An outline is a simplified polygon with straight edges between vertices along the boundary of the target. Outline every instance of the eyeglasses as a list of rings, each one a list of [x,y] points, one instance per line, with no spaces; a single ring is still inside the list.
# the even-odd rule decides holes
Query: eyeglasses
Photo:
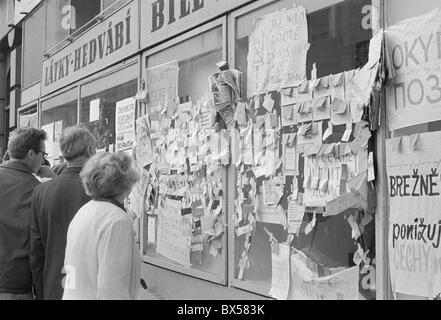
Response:
[[[38,150],[34,150],[37,152],[42,154],[44,159],[46,159],[48,155],[49,154],[43,151]]]

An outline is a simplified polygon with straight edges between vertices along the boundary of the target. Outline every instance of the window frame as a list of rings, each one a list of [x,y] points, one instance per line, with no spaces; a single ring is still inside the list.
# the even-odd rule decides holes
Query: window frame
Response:
[[[223,214],[224,232],[222,243],[223,271],[223,275],[213,274],[198,270],[181,266],[155,258],[144,255],[144,233],[145,213],[141,218],[141,229],[140,236],[141,242],[140,247],[142,259],[145,263],[196,278],[226,286],[228,274],[228,258],[229,254],[228,239],[228,234],[230,231],[229,225],[228,196],[227,192],[228,180],[228,167],[222,169],[223,193],[223,206],[224,210]],[[222,27],[222,58],[227,61],[227,18],[225,15],[221,17],[183,34],[176,37],[151,49],[144,51],[141,58],[142,63],[141,68],[142,80],[146,81],[146,77],[145,70],[147,57],[155,54],[179,44],[187,40],[214,29]]]

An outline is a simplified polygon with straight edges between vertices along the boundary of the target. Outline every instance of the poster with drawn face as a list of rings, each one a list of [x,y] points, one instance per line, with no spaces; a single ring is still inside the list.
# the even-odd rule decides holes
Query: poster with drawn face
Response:
[[[392,289],[397,292],[412,295],[433,298],[441,292],[441,181],[440,177],[441,165],[441,132],[432,132],[411,136],[400,137],[388,140],[386,145],[387,159],[387,172],[389,188],[390,215],[389,236],[389,255]]]

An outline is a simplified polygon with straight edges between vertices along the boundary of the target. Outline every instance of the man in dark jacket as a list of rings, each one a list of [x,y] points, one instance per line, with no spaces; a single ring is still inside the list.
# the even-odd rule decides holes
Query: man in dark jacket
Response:
[[[39,170],[46,155],[44,141],[47,137],[45,131],[32,128],[22,128],[15,131],[11,136],[8,147],[10,160],[0,165],[0,300],[33,299],[32,290],[32,277],[29,260],[29,228],[31,217],[31,200],[34,189],[40,184],[35,175]]]
[[[35,189],[32,200],[32,217],[30,231],[30,259],[35,293],[37,299],[52,300],[60,300],[63,295],[62,279],[67,233],[68,227],[74,216],[81,207],[90,200],[83,190],[79,174],[85,162],[96,153],[95,140],[92,134],[85,128],[78,126],[65,129],[60,139],[60,151],[67,162],[67,166],[60,175],[48,182],[42,184]]]

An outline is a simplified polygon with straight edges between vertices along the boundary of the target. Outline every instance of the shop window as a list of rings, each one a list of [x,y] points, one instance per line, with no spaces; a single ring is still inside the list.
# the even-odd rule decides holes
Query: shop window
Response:
[[[366,18],[363,7],[372,5],[368,0],[324,1],[305,1],[294,2],[290,1],[276,1],[238,16],[234,22],[236,34],[235,45],[235,68],[242,72],[251,114],[255,123],[264,123],[265,135],[259,137],[260,129],[255,126],[252,139],[245,143],[256,143],[256,138],[267,141],[269,134],[277,132],[274,163],[279,159],[289,159],[292,173],[284,164],[274,172],[282,176],[256,177],[255,167],[246,164],[237,174],[241,192],[245,199],[241,206],[241,213],[234,211],[239,222],[234,237],[234,286],[282,299],[375,299],[374,275],[370,274],[371,281],[355,267],[355,256],[361,246],[365,253],[369,250],[369,261],[375,260],[375,223],[372,219],[356,241],[352,238],[353,230],[348,220],[371,216],[362,210],[351,209],[332,216],[322,215],[324,203],[313,203],[312,199],[324,197],[329,192],[327,178],[315,176],[323,183],[323,191],[311,186],[308,181],[315,173],[311,173],[314,167],[321,172],[337,172],[329,165],[311,164],[319,158],[306,156],[305,141],[301,132],[304,127],[317,125],[318,141],[311,144],[322,145],[322,136],[329,126],[331,111],[325,116],[298,118],[297,101],[286,105],[285,86],[291,92],[311,79],[330,79],[329,75],[336,75],[364,66],[368,61],[371,30],[363,27],[362,21]],[[278,44],[271,48],[263,43],[264,34],[255,33],[259,21],[263,21],[265,16],[279,14],[283,16],[285,9],[298,11],[290,17],[298,20],[300,33],[295,36],[296,42],[305,37],[305,41],[296,48],[300,62],[292,78],[285,77],[283,82],[278,82],[286,70],[278,67],[277,63],[268,62],[274,69],[266,70],[265,59],[270,56],[267,50],[262,52],[260,48],[275,52],[274,59],[279,62],[287,51],[278,50]],[[333,275],[341,271],[351,273],[352,293],[346,293],[339,296],[331,290],[319,295],[320,290],[303,291],[299,281],[305,275],[321,278]],[[273,271],[277,262],[273,256],[286,253],[291,262],[291,272],[285,279],[292,281],[290,290],[283,293],[272,291]],[[287,231],[287,221],[281,220],[280,210],[294,214],[296,210],[303,210],[298,226],[298,236]],[[348,125],[343,122],[333,125],[333,135],[323,142],[327,144],[340,143]],[[351,174],[356,175],[366,169],[362,162],[367,162],[368,150],[350,159],[354,167]],[[272,112],[282,123],[280,131],[275,127],[269,132],[266,120]],[[286,107],[291,108],[294,124],[283,124]],[[262,69],[251,73],[250,63],[262,59]],[[276,19],[267,18],[273,25],[267,25],[265,30],[279,29]],[[253,204],[256,208],[257,223],[250,232],[247,228],[253,224]],[[292,138],[294,148],[288,156],[286,144]],[[283,34],[274,33],[269,41],[277,41]],[[288,252],[282,245],[276,246],[271,242],[288,243]],[[301,20],[301,8],[306,9],[306,20]],[[258,143],[253,146],[255,155],[262,146]],[[256,203],[249,195],[257,192]],[[306,23],[308,36],[304,35]],[[304,273],[294,268],[304,268]],[[353,120],[345,120],[350,126]],[[237,191],[232,199],[239,197]],[[273,101],[268,108],[267,101]],[[264,79],[266,71],[269,75]]]
[[[112,152],[114,151],[115,141],[115,118],[116,104],[121,101],[135,96],[138,88],[138,66],[136,63],[124,69],[99,78],[81,87],[81,123],[84,123],[94,134],[98,142],[98,149],[106,150]]]
[[[44,44],[44,23],[45,25],[44,16],[44,6],[40,6],[36,11],[25,20],[23,27],[24,32],[23,41],[23,75],[22,84],[23,88],[26,88],[41,80],[41,74]]]
[[[25,127],[29,127],[38,128],[38,110],[37,105],[34,105],[30,107],[23,110],[19,110],[19,118],[18,125],[20,128]]]
[[[156,175],[160,182],[155,184],[157,205],[151,206],[143,217],[143,233],[142,246],[145,261],[155,265],[214,282],[225,284],[226,280],[227,235],[222,227],[226,222],[226,169],[220,163],[213,160],[213,165],[206,162],[202,144],[197,141],[189,142],[192,138],[204,139],[202,129],[197,123],[202,116],[197,115],[198,108],[208,109],[207,101],[210,97],[208,77],[218,71],[217,63],[224,60],[223,33],[221,27],[213,27],[208,31],[201,30],[195,37],[184,35],[158,52],[145,54],[145,63],[143,72],[146,85],[148,113],[152,124],[156,123],[160,132],[150,133],[151,144],[154,154],[152,166],[162,168]],[[179,164],[179,159],[167,156],[167,152],[156,146],[162,135],[170,144],[189,145],[189,154],[184,154],[187,147],[180,147],[179,151],[183,161]],[[192,203],[183,204],[182,198],[193,199]],[[213,130],[212,141],[221,136]],[[211,129],[210,116],[208,111],[208,126],[207,131]],[[190,195],[183,197],[183,186]],[[185,161],[189,161],[189,168],[185,166]],[[163,155],[168,159],[161,161]],[[189,130],[195,130],[191,135]]]
[[[41,128],[47,132],[48,136],[46,143],[46,152],[49,154],[48,159],[52,164],[60,160],[61,155],[58,142],[59,137],[64,129],[77,124],[78,104],[78,92],[77,87],[55,96],[41,102]]]

